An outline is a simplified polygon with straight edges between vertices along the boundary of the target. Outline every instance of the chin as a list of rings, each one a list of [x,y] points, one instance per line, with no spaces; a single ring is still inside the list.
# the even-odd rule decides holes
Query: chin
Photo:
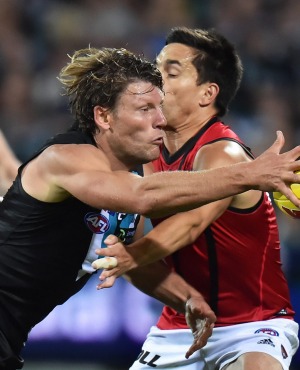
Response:
[[[155,150],[151,150],[151,151],[149,150],[146,154],[145,158],[144,163],[148,163],[154,161],[152,160],[156,160],[159,156],[160,152],[160,150],[158,146]]]
[[[157,151],[153,151],[146,153],[143,154],[145,155],[135,156],[133,159],[132,157],[131,165],[128,167],[135,168],[139,165],[143,165],[151,162],[154,160],[156,160],[159,156],[160,151],[158,149]]]

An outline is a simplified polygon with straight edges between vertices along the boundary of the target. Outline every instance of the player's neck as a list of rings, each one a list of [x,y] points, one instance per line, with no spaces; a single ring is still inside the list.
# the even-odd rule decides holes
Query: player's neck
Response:
[[[109,163],[110,167],[112,171],[130,171],[134,166],[134,165],[127,163],[126,158],[119,155],[119,156],[112,150],[110,146],[105,139],[101,138],[100,135],[96,136],[95,135],[94,138],[98,149],[106,159]]]
[[[164,143],[170,154],[174,154],[208,122],[212,117],[210,116],[199,120],[199,118],[193,121],[185,122],[175,127],[168,126],[164,129],[166,134],[165,136]]]

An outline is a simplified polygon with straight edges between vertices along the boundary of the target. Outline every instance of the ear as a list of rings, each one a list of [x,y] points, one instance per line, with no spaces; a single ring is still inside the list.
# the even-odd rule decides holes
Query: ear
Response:
[[[199,102],[200,106],[207,106],[214,102],[219,92],[219,86],[215,83],[209,83],[211,82],[203,84],[203,88],[201,91]]]
[[[96,125],[99,129],[105,130],[109,130],[110,128],[110,113],[108,109],[100,106],[95,106],[93,109],[94,116],[94,120]]]

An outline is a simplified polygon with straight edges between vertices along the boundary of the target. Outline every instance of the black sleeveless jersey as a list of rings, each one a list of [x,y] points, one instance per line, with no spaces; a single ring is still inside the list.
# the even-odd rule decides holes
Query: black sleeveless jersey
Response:
[[[47,316],[55,306],[63,303],[71,296],[80,290],[94,271],[90,266],[90,262],[98,257],[92,252],[96,246],[100,247],[103,240],[108,234],[114,234],[122,238],[123,242],[128,244],[132,239],[140,216],[113,212],[106,210],[97,210],[73,197],[57,203],[48,203],[37,200],[28,195],[22,188],[21,177],[22,170],[27,163],[38,155],[48,146],[59,143],[64,144],[74,143],[95,145],[93,138],[81,132],[70,131],[53,138],[38,152],[28,161],[21,166],[16,180],[5,196],[3,201],[0,205],[0,329],[7,337],[15,350],[19,351],[31,328]],[[143,175],[139,169],[138,174]]]

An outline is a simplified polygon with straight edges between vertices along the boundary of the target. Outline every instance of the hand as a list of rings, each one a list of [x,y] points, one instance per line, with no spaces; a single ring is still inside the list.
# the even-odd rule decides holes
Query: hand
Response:
[[[263,191],[278,191],[285,195],[287,198],[297,206],[300,207],[300,201],[291,190],[290,185],[293,183],[300,183],[300,176],[294,173],[300,169],[300,160],[297,159],[300,157],[300,145],[291,150],[281,154],[280,153],[285,141],[281,131],[277,131],[277,138],[273,145],[258,157],[250,164],[251,168],[251,177],[254,181],[254,185],[260,184],[262,185],[253,187]]]
[[[194,352],[200,349],[205,346],[209,338],[212,334],[213,329],[216,318],[215,314],[209,306],[202,297],[194,297],[189,299],[186,303],[186,310],[185,315],[187,324],[189,325],[192,331],[194,338],[193,343],[187,352],[185,357],[188,359]]]
[[[119,240],[115,235],[109,235],[104,241],[108,248],[101,248],[95,250],[96,254],[100,256],[111,257],[117,258],[118,265],[116,267],[104,269],[103,270],[98,278],[102,281],[97,287],[97,289],[108,288],[113,286],[117,278],[126,272],[137,266],[132,255],[129,252],[131,247],[125,247]]]

